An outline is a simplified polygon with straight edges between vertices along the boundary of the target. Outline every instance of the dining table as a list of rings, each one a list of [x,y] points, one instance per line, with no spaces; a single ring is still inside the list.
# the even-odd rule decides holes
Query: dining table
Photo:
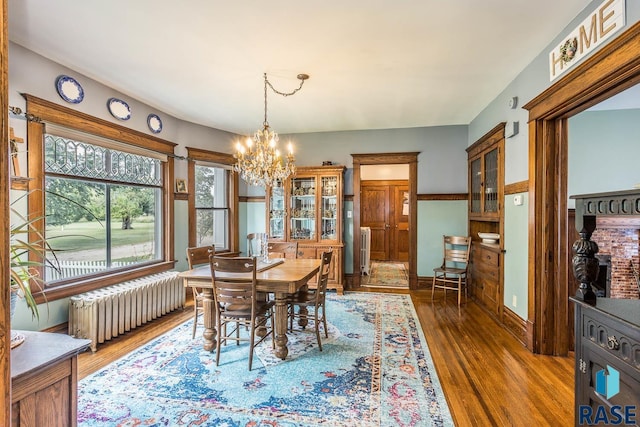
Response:
[[[321,259],[276,259],[264,260],[258,257],[256,280],[257,278],[256,290],[265,293],[273,293],[275,298],[274,317],[272,326],[274,331],[275,355],[284,361],[288,354],[287,339],[288,310],[287,297],[299,291],[304,292],[307,288],[307,284],[319,271],[321,264]],[[208,263],[179,273],[185,287],[197,287],[201,293],[203,304],[204,329],[203,336],[203,348],[208,351],[212,351],[216,348],[215,308],[211,268]],[[242,277],[251,278],[251,273],[226,273],[216,272],[217,277]]]

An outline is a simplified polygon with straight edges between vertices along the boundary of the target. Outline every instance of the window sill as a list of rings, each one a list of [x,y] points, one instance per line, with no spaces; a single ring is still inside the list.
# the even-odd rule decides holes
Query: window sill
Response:
[[[54,287],[48,288],[43,291],[34,294],[35,301],[40,304],[53,301],[97,289],[135,279],[145,276],[170,270],[174,268],[175,261],[168,261],[151,265],[147,265],[136,269],[130,269],[96,277],[84,278],[68,283],[58,285]]]

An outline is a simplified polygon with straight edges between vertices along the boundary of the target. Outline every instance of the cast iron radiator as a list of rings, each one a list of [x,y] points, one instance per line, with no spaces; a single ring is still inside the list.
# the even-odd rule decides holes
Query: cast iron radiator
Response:
[[[68,332],[71,336],[91,340],[91,349],[94,353],[97,349],[97,344],[102,343],[179,308],[183,308],[185,303],[185,290],[181,279],[177,276],[179,272],[171,271],[152,275],[70,297],[69,302],[69,311]]]

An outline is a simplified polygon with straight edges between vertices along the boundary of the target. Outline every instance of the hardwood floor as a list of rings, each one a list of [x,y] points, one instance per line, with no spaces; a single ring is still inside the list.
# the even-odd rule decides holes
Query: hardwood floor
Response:
[[[531,353],[472,301],[458,309],[451,292],[446,303],[439,293],[432,303],[429,290],[407,291],[393,290],[398,293],[410,293],[430,349],[439,378],[456,425],[461,426],[573,426],[574,382],[572,357],[566,358],[536,355]],[[85,352],[79,356],[79,380],[192,317],[191,305],[183,311],[177,311],[99,346],[96,353]],[[363,289],[363,292],[380,292],[380,289]]]

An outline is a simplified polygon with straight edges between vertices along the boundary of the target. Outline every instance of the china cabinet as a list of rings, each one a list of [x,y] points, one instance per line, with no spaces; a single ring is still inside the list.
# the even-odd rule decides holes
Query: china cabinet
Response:
[[[343,290],[343,268],[344,246],[342,234],[342,211],[344,166],[320,166],[316,167],[299,167],[294,176],[267,189],[266,205],[267,231],[270,241],[298,241],[298,258],[320,258],[323,251],[333,249],[334,253],[329,284],[329,288],[335,289],[341,294]]]
[[[469,234],[472,239],[472,247],[469,268],[469,291],[476,301],[498,319],[502,319],[503,305],[503,233],[504,229],[503,225],[504,175],[504,135],[505,123],[501,123],[467,148],[468,160],[469,198],[468,202]],[[477,234],[481,233],[495,233],[500,236],[497,242],[483,242]]]

